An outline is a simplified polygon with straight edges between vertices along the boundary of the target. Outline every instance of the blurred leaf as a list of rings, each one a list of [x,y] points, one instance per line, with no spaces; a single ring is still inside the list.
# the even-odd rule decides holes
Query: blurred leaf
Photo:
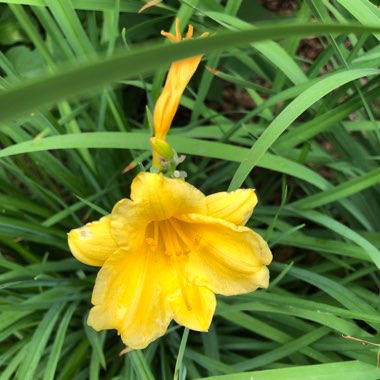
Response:
[[[163,65],[179,59],[197,54],[227,49],[233,47],[241,47],[246,43],[288,36],[298,36],[314,34],[352,32],[361,33],[380,31],[380,27],[371,26],[314,24],[310,25],[281,25],[277,24],[262,26],[258,29],[222,33],[213,36],[171,45],[156,45],[149,47],[135,48],[130,52],[119,53],[110,58],[102,58],[78,65],[74,68],[63,70],[58,74],[41,78],[0,93],[0,108],[2,112],[0,116],[0,122],[15,117],[64,98],[87,93],[93,89],[99,89],[103,86],[118,80],[134,77],[138,74],[145,74]]]

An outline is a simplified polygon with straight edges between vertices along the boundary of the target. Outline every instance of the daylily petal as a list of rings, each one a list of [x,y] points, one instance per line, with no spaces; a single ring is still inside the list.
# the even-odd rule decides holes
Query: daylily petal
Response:
[[[136,202],[134,202],[128,199],[121,199],[114,207],[110,216],[111,222],[110,221],[112,234],[119,246],[125,250],[132,251],[138,250],[144,242],[145,230],[150,221],[149,215],[149,211]]]
[[[257,203],[257,198],[253,189],[240,189],[232,192],[221,192],[210,195],[206,197],[208,211],[208,215],[226,220],[237,225],[244,225],[248,221],[252,214],[253,210]]]
[[[68,241],[69,247],[73,255],[80,261],[86,264],[96,266],[102,266],[106,259],[114,252],[118,249],[118,247],[111,233],[110,219],[110,215],[107,215],[99,220],[85,225],[79,228],[71,230],[68,235]]]
[[[189,223],[183,223],[182,228],[190,237],[197,233],[199,242],[198,248],[189,253],[187,262],[183,266],[188,281],[199,286],[206,286],[215,293],[225,295],[233,295],[245,293],[255,290],[259,287],[264,288],[268,286],[269,278],[269,272],[266,267],[272,261],[272,255],[265,241],[256,233],[244,226],[235,226],[234,224],[210,217],[192,214],[180,218]]]
[[[174,320],[179,324],[197,331],[207,331],[209,327],[215,311],[216,303],[216,298],[213,292],[207,288],[190,284],[186,286],[186,292],[187,302],[185,302],[182,292],[178,291],[175,296],[171,297],[170,304],[174,313]],[[188,305],[192,308],[189,310]]]
[[[92,302],[95,306],[90,312],[88,324],[97,330],[114,328],[118,330],[124,343],[131,348],[138,349],[144,348],[151,342],[164,334],[173,316],[168,300],[168,292],[172,291],[172,280],[175,275],[166,255],[156,255],[145,245],[140,252],[128,252],[121,250],[109,258],[99,272],[93,292]]]
[[[137,175],[133,181],[131,187],[131,199],[138,204],[145,210],[150,221],[158,221],[168,219],[173,216],[189,213],[206,213],[207,209],[205,195],[193,186],[185,181],[178,179],[167,178],[161,174],[144,172]],[[117,205],[111,213],[118,212]],[[129,215],[125,215],[125,219],[130,219]]]

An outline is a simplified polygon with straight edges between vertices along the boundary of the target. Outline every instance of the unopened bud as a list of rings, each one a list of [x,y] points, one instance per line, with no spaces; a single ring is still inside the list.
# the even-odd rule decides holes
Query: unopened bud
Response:
[[[157,154],[157,155],[161,157],[166,161],[170,161],[174,158],[175,153],[171,146],[164,140],[160,139],[156,137],[151,137],[150,139],[150,143],[153,149]]]

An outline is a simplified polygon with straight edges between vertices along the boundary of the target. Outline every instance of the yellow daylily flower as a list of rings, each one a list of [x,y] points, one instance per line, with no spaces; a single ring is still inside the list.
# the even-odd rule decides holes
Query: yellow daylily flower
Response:
[[[191,78],[194,74],[200,62],[202,55],[198,55],[181,60],[173,62],[170,67],[163,90],[156,103],[153,116],[153,121],[155,136],[160,139],[165,140],[167,134],[170,128],[172,121],[180,103],[180,99]],[[167,37],[173,42],[178,42],[182,40],[179,24],[179,20],[177,17],[176,22],[176,35],[162,31],[161,34]],[[193,35],[193,26],[189,25],[186,37],[185,39],[191,39]],[[202,37],[208,35],[207,31],[200,36]]]
[[[208,331],[216,306],[215,294],[236,295],[267,287],[269,280],[268,264],[272,261],[272,254],[262,237],[244,225],[250,217],[257,202],[253,189],[242,189],[228,193],[222,192],[207,196],[191,185],[180,179],[167,178],[162,174],[144,172],[137,175],[132,183],[130,199],[122,199],[114,207],[111,213],[98,221],[70,231],[68,239],[70,248],[74,256],[83,263],[101,267],[97,277],[92,297],[93,307],[90,312],[88,322],[95,330],[116,329],[127,346],[134,349],[141,349],[165,333],[170,322],[173,318],[177,323],[197,331]]]

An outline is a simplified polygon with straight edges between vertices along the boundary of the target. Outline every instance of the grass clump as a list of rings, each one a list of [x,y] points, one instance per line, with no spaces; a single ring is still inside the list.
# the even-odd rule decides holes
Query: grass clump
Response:
[[[379,51],[379,9],[369,0],[299,1],[284,2],[260,1],[166,1],[137,14],[143,1],[53,1],[3,1],[0,5],[0,190],[0,272],[1,290],[0,338],[0,379],[172,379],[176,367],[178,379],[312,379],[378,379],[379,312],[380,212]],[[201,66],[182,100],[169,140],[178,152],[188,156],[180,168],[188,173],[187,180],[207,194],[243,186],[255,188],[260,200],[250,225],[268,240],[274,255],[270,288],[241,296],[218,299],[218,309],[209,333],[192,332],[182,340],[182,329],[173,324],[168,333],[145,349],[118,356],[124,347],[114,331],[97,333],[85,324],[97,270],[77,262],[68,251],[66,232],[109,212],[117,200],[128,196],[130,184],[141,165],[150,166],[149,125],[144,106],[152,109],[161,88],[169,62],[199,52],[205,53]],[[170,30],[177,15],[184,26],[190,20],[198,32],[209,31],[212,37],[183,46],[166,46],[158,37],[161,29]],[[181,346],[180,360],[175,362]]]

